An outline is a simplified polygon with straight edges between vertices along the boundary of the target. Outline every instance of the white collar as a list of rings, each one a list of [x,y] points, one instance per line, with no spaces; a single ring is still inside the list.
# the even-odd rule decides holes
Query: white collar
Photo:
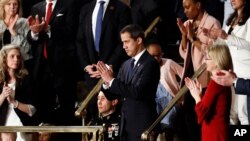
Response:
[[[97,0],[96,3],[99,3],[100,1],[104,1],[106,5],[108,3],[109,3],[110,0]]]
[[[58,0],[46,0],[46,4],[47,4],[51,2],[54,4],[52,5],[55,5],[57,1]]]
[[[142,51],[132,58],[134,59],[135,59],[134,65],[135,63],[136,65],[139,59],[140,59],[142,55],[146,50],[147,49],[143,49]],[[139,64],[138,63],[138,65],[139,65]]]

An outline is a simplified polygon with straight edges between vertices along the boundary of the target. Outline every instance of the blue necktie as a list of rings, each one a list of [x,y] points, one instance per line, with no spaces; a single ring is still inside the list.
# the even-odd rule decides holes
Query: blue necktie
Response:
[[[130,81],[133,75],[134,71],[134,65],[135,59],[131,59],[130,65],[128,69],[128,75],[126,76],[128,76],[127,80]]]
[[[95,36],[95,49],[98,53],[99,51],[99,47],[101,34],[102,28],[103,11],[103,6],[105,2],[106,1],[99,1],[99,9],[97,15],[96,25]]]

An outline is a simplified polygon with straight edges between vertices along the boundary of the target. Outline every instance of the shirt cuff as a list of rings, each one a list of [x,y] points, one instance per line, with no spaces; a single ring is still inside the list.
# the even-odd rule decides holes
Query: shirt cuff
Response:
[[[51,38],[51,32],[50,25],[48,25],[48,29],[49,28],[47,32],[48,38]]]
[[[105,83],[104,82],[103,87],[105,90],[109,89],[112,85],[114,78],[107,84]]]
[[[29,112],[28,114],[31,118],[36,112],[36,108],[32,105],[28,104],[28,108]]]
[[[31,36],[33,40],[37,41],[38,39],[38,34],[40,33],[35,33],[31,31]]]
[[[114,77],[109,83],[109,87],[111,87],[114,80]]]
[[[238,78],[236,78],[233,82],[234,87],[236,88]]]

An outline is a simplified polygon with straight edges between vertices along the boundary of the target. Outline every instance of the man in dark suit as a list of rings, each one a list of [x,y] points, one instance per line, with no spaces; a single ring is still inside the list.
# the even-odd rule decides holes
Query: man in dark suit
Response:
[[[37,98],[38,110],[41,118],[41,122],[48,122],[57,125],[72,125],[74,114],[74,105],[76,93],[76,81],[75,72],[76,68],[75,48],[74,44],[76,32],[77,24],[75,13],[72,1],[68,0],[47,0],[38,3],[31,8],[31,15],[28,19],[31,30],[28,34],[27,37],[32,46],[32,52],[34,57],[33,76],[35,81],[34,86],[38,94]],[[51,7],[52,14],[48,9],[51,2],[52,2]],[[49,13],[51,13],[50,20],[48,17]]]
[[[126,55],[122,48],[122,44],[118,35],[121,29],[125,26],[131,23],[131,17],[129,7],[124,4],[118,0],[105,0],[104,7],[104,14],[102,24],[102,29],[101,33],[99,51],[95,51],[95,43],[94,45],[95,39],[94,35],[95,29],[94,30],[95,24],[98,8],[98,2],[101,0],[95,0],[83,6],[80,15],[79,25],[78,29],[76,45],[77,45],[77,50],[80,66],[81,69],[86,71],[91,77],[97,78],[99,76],[94,72],[96,72],[94,66],[91,64],[96,64],[100,60],[104,61],[108,64],[112,65],[113,69],[116,71],[118,70],[122,62],[126,59]]]
[[[246,94],[247,96],[247,109],[249,114],[250,112],[250,79],[237,78],[236,74],[234,72],[230,71],[223,70],[213,71],[212,79],[217,83],[224,86],[231,86],[233,85],[235,89],[237,95],[238,94]],[[250,123],[250,117],[248,114],[248,120]]]
[[[115,73],[118,72],[121,65],[127,58],[126,54],[122,48],[122,42],[120,41],[119,34],[120,30],[125,26],[131,23],[131,16],[129,7],[123,3],[118,0],[93,0],[93,1],[83,6],[80,13],[80,17],[78,30],[76,42],[78,58],[83,77],[83,81],[87,89],[87,93],[95,86],[100,77],[94,65],[97,61],[101,60],[108,64],[112,66]],[[102,25],[102,30],[99,32],[100,36],[99,44],[98,48],[95,43],[96,41],[96,26],[98,10],[100,1],[104,1],[105,2],[103,6],[104,8],[103,12]],[[93,100],[90,104],[90,109],[89,113],[91,113],[91,119],[93,116],[93,114],[97,113],[96,100]],[[96,50],[97,47],[99,50]]]
[[[160,78],[160,69],[159,65],[155,59],[146,51],[143,44],[144,40],[144,33],[142,29],[137,25],[128,25],[121,30],[121,39],[123,43],[123,47],[125,50],[128,56],[133,57],[125,61],[120,70],[116,78],[113,77],[113,73],[111,68],[106,65],[100,60],[97,65],[97,69],[105,83],[104,87],[112,93],[120,95],[122,99],[122,107],[121,136],[121,140],[126,141],[140,141],[141,134],[153,123],[157,116],[155,99],[157,86]]]

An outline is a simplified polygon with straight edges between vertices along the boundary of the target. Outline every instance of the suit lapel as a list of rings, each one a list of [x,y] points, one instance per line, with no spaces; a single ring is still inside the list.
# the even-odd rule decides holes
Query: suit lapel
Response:
[[[113,16],[113,12],[114,12],[116,7],[115,6],[115,1],[114,0],[110,0],[110,1],[105,12],[104,18],[102,24],[102,34],[103,34],[107,26],[111,19],[109,18],[115,18],[111,16]],[[101,36],[102,38],[102,35]]]
[[[92,40],[94,45],[94,41],[92,27],[92,17],[95,6],[96,1],[93,1],[91,5],[89,6],[92,7],[88,9],[89,11],[86,17],[86,19],[90,19],[86,21],[88,23],[85,25],[89,27],[86,28],[88,32],[87,32],[91,39],[91,42]]]
[[[145,51],[139,59],[137,63],[135,64],[134,73],[135,75],[143,66],[143,62],[146,62],[143,60],[145,60],[147,55],[149,55],[147,51]]]
[[[90,41],[91,41],[91,45],[90,45],[86,47],[90,49],[88,50],[92,53],[90,53],[91,55],[89,56],[95,56],[95,52],[94,37],[92,27],[92,17],[96,2],[97,1],[92,1],[91,6],[90,4],[90,8],[89,8],[85,11],[88,11],[85,19],[86,25],[81,25],[84,26],[85,26],[86,36],[87,40]],[[95,58],[97,57],[93,57],[95,61],[94,62],[98,61]]]
[[[204,14],[200,23],[197,30],[197,34],[195,35],[200,35],[202,32],[201,28],[202,29],[203,27],[207,27],[204,25],[209,21],[207,20],[209,15],[205,12],[204,13]]]
[[[234,35],[241,30],[245,29],[244,26],[242,26],[236,25],[232,32],[233,34]],[[246,31],[245,30],[245,32],[246,32]],[[243,33],[244,33],[244,32],[243,31]]]
[[[141,70],[143,66],[143,62],[146,62],[143,60],[145,60],[147,55],[149,55],[147,51],[145,51],[139,59],[137,63],[136,63],[134,67],[133,76],[129,78],[131,79],[127,81],[130,82],[133,80],[134,76],[136,76],[137,73]]]
[[[62,10],[63,6],[62,4],[63,2],[58,0],[56,3],[56,4],[52,12],[50,23],[52,23],[58,13]]]

